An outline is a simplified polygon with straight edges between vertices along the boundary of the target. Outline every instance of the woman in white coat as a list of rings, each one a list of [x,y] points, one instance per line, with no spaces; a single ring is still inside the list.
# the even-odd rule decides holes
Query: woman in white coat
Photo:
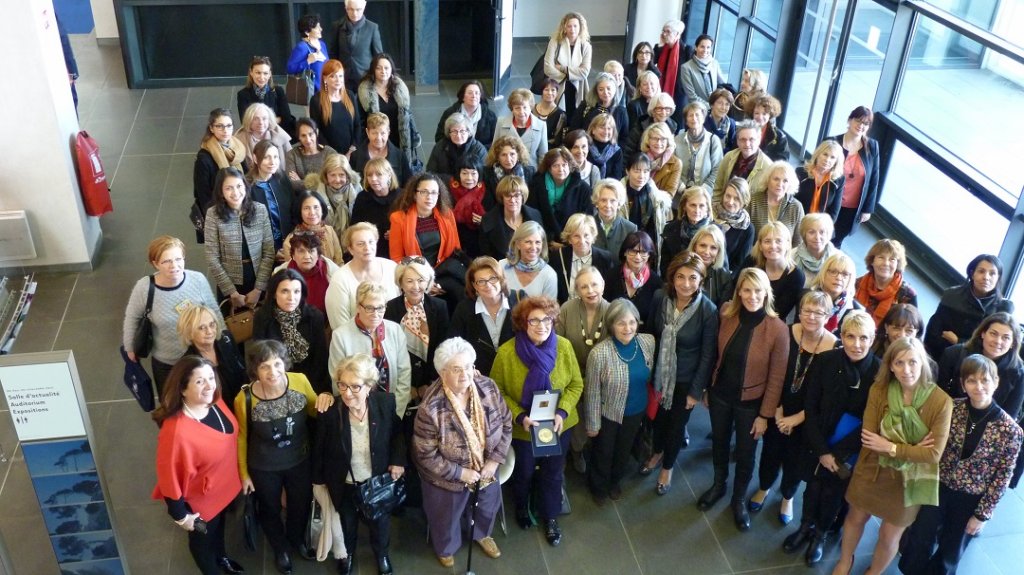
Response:
[[[570,12],[563,16],[556,30],[549,41],[544,57],[544,74],[560,83],[560,99],[567,116],[571,118],[589,90],[587,78],[592,68],[592,48],[586,20],[580,13]]]

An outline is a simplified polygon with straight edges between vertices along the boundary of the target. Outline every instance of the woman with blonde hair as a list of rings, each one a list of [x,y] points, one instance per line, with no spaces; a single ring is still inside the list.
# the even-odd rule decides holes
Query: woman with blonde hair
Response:
[[[377,230],[384,230],[383,236],[376,244],[378,257],[390,257],[390,215],[393,205],[401,194],[400,184],[394,171],[387,159],[378,158],[369,161],[363,169],[363,179],[364,189],[356,197],[353,204],[350,221],[350,225],[361,222],[368,222],[374,225]]]
[[[529,182],[536,172],[536,165],[531,159],[530,154],[522,140],[514,134],[497,135],[483,162],[483,168],[480,175],[485,187],[483,202],[484,208],[489,210],[497,205],[496,196],[496,190],[500,181],[507,176],[514,176]]]
[[[529,221],[521,224],[512,235],[508,250],[508,257],[499,261],[505,273],[506,283],[510,292],[522,293],[526,296],[543,295],[554,300],[558,294],[558,276],[548,263],[548,242],[544,228],[539,222]]]
[[[687,189],[676,196],[679,198],[676,217],[665,225],[661,249],[662,274],[664,274],[669,262],[673,259],[674,255],[687,248],[698,230],[712,223],[710,215],[711,198],[709,192],[704,187],[694,186]]]
[[[534,105],[534,96],[528,89],[520,88],[513,91],[509,94],[507,104],[512,115],[498,118],[491,150],[501,136],[515,136],[521,141],[527,152],[521,156],[525,164],[537,165],[548,149],[548,141],[547,124],[543,122],[533,122],[532,109]]]
[[[254,155],[254,149],[260,141],[269,140],[279,149],[279,159],[283,162],[287,152],[292,148],[289,135],[283,128],[279,126],[273,110],[264,103],[255,103],[248,106],[242,118],[242,127],[234,134],[246,148],[246,158],[251,167],[256,161]]]
[[[828,214],[820,213],[808,213],[802,219],[799,226],[799,231],[802,241],[794,253],[794,259],[798,267],[804,272],[805,280],[805,287],[809,288],[821,269],[823,262],[839,251],[830,241],[834,230],[833,220]]]
[[[658,123],[665,123],[673,135],[678,131],[678,125],[673,117],[676,110],[675,103],[668,94],[660,92],[651,97],[645,116],[635,122],[629,121],[629,133],[622,145],[627,157],[641,149],[641,142],[645,131],[652,125]]]
[[[707,297],[719,308],[731,299],[733,291],[733,276],[727,264],[725,237],[717,225],[707,225],[697,230],[686,249],[700,256],[705,266],[704,282],[702,288]]]
[[[596,246],[606,250],[614,256],[618,254],[623,241],[628,234],[637,231],[637,226],[622,215],[622,208],[628,204],[625,187],[620,181],[610,178],[606,178],[598,181],[594,187],[591,199],[596,211],[597,235],[595,242]]]
[[[854,286],[853,280],[856,272],[856,266],[851,257],[840,251],[837,252],[825,259],[818,272],[809,284],[808,289],[823,291],[830,297],[833,303],[833,308],[826,320],[826,329],[833,333],[837,333],[847,313],[853,310],[863,310],[863,306],[854,298],[853,290]]]
[[[753,476],[756,445],[767,429],[768,421],[775,416],[784,385],[789,349],[789,336],[786,325],[774,310],[772,288],[767,274],[758,268],[746,268],[738,275],[735,296],[721,309],[717,359],[713,380],[704,398],[711,415],[714,483],[698,500],[698,508],[705,512],[725,495],[730,461],[730,443],[735,428],[735,482],[732,495],[731,508],[736,526],[741,531],[750,530],[750,520],[747,508],[747,489]]]
[[[775,308],[780,318],[787,318],[798,302],[805,283],[804,272],[795,264],[789,228],[777,221],[766,224],[761,228],[748,260],[744,263],[744,267],[753,266],[766,272],[771,284]]]
[[[839,161],[843,158],[842,147],[834,140],[825,140],[818,146],[805,164],[795,170],[799,182],[796,198],[802,204],[806,214],[817,213],[827,213],[833,222],[837,219],[841,205],[844,190],[845,180],[843,173],[843,163]]]
[[[907,303],[917,307],[917,292],[904,280],[903,273],[907,264],[905,248],[901,242],[886,238],[877,241],[869,250],[865,257],[865,262],[868,272],[856,280],[856,298],[875,319],[876,325],[880,324],[891,306],[896,303]]]
[[[223,328],[219,310],[201,304],[190,306],[183,310],[178,318],[177,331],[179,338],[186,346],[185,355],[198,355],[210,362],[213,366],[220,384],[221,394],[226,403],[233,405],[234,397],[248,381],[242,356],[230,332]]]
[[[568,126],[570,130],[587,128],[598,114],[609,114],[615,119],[616,125],[619,129],[618,144],[624,145],[629,133],[629,123],[625,108],[615,104],[616,84],[614,76],[605,72],[599,72],[596,76],[594,83],[585,98],[585,104],[577,108],[575,114],[571,116]]]
[[[328,224],[340,233],[348,227],[351,220],[352,209],[357,196],[362,190],[360,175],[351,167],[348,157],[342,154],[333,153],[327,156],[319,173],[313,177],[308,176],[304,183],[307,188],[315,191],[320,195],[328,200],[329,206]]]
[[[674,154],[675,146],[674,134],[667,124],[661,122],[650,125],[643,133],[640,144],[640,150],[651,159],[651,176],[657,188],[673,196],[677,193],[681,181],[683,165],[680,159]],[[707,205],[710,209],[710,200]]]
[[[762,95],[766,94],[768,79],[767,75],[763,70],[749,69],[743,69],[741,79],[740,90],[736,95],[730,112],[729,113],[731,117],[738,121],[744,120],[750,118],[747,109],[752,100]]]
[[[597,227],[594,217],[587,214],[577,213],[569,217],[562,230],[561,238],[563,247],[550,254],[549,263],[554,270],[558,279],[558,299],[563,305],[569,298],[579,295],[575,284],[576,274],[585,267],[595,267],[601,274],[608,275],[615,266],[615,259],[611,253],[593,245],[597,235]]]
[[[311,98],[309,107],[310,117],[321,127],[321,137],[325,143],[342,154],[350,155],[355,149],[359,138],[358,128],[361,123],[359,108],[354,104],[354,95],[345,88],[345,72],[343,64],[338,60],[330,59],[323,65],[320,88]]]
[[[656,96],[662,92],[659,77],[656,71],[650,69],[639,73],[636,79],[636,90],[633,97],[626,106],[627,114],[627,118],[630,126],[637,125],[643,120],[649,118],[650,112],[650,105]],[[675,103],[674,100],[672,105],[674,110]]]
[[[401,294],[393,280],[397,267],[396,262],[378,255],[379,230],[376,226],[368,222],[357,222],[346,228],[341,237],[342,245],[352,259],[330,276],[330,282],[325,295],[325,301],[329,322],[334,330],[351,321],[356,311],[356,291],[361,283],[369,281],[385,286],[385,296],[389,300]]]
[[[748,255],[755,239],[756,231],[752,224],[748,208],[751,198],[749,184],[745,178],[733,177],[725,184],[720,200],[712,204],[712,212],[715,224],[724,232],[726,247],[727,265],[731,268],[738,268]]]
[[[802,241],[797,231],[799,224],[805,214],[803,207],[794,197],[798,184],[795,169],[786,161],[776,161],[767,168],[761,179],[762,187],[752,194],[748,210],[753,228],[759,231],[766,223],[780,221],[790,229],[794,248]]]
[[[625,175],[624,162],[624,153],[617,140],[618,131],[615,119],[610,114],[599,114],[591,122],[586,131],[591,138],[588,156],[589,161],[598,169],[602,178],[613,178],[620,179]]]
[[[588,91],[588,79],[592,66],[592,48],[586,19],[580,13],[570,12],[563,16],[548,43],[544,57],[544,72],[547,77],[560,83],[559,99],[569,118],[573,117],[577,108],[581,106]]]

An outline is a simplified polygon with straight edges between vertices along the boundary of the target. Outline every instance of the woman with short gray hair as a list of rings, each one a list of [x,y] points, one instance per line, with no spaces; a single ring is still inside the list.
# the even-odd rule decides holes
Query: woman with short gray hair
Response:
[[[453,112],[443,122],[443,137],[436,142],[426,165],[426,171],[441,175],[442,181],[447,181],[453,175],[459,175],[456,167],[461,159],[466,158],[476,165],[483,165],[487,150],[485,146],[475,138],[472,132],[470,119],[461,112]]]
[[[411,388],[411,397],[414,402],[419,395],[418,391],[433,382],[437,374],[433,367],[433,360],[438,344],[447,339],[449,322],[447,305],[442,299],[429,295],[429,290],[434,280],[434,271],[420,255],[402,259],[396,269],[395,280],[402,294],[387,302],[384,318],[402,326],[406,339],[409,357],[412,369]]]

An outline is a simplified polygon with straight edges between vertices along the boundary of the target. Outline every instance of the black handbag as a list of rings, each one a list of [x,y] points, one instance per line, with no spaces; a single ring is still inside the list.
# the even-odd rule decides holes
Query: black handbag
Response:
[[[546,53],[546,49],[540,56],[530,72],[531,84],[531,92],[537,95],[541,95],[547,78],[544,69],[544,60]],[[556,47],[555,60],[557,62],[560,46]]]
[[[132,350],[138,358],[148,357],[152,350],[153,341],[152,326],[150,315],[152,309],[155,287],[154,277],[150,274],[149,279],[149,286],[145,313],[138,323],[133,342]]]
[[[258,510],[257,512],[258,504],[255,493],[250,493],[244,496],[243,527],[243,540],[245,548],[250,551],[256,551],[256,547],[259,533]]]
[[[362,483],[357,485],[355,493],[356,506],[362,515],[369,521],[375,521],[389,514],[401,504],[406,499],[406,487],[404,477],[394,480],[388,472],[373,477]]]
[[[193,203],[190,209],[189,218],[194,228],[197,232],[204,233],[205,231],[205,215],[198,203],[198,199]]]

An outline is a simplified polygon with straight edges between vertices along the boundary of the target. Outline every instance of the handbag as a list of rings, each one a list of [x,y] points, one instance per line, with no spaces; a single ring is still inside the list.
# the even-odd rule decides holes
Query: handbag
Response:
[[[125,364],[125,368],[123,378],[124,383],[142,409],[147,412],[152,412],[155,408],[155,401],[151,378],[144,368],[139,362],[131,361],[128,357],[126,351],[123,346],[119,349]]]
[[[372,477],[357,486],[355,493],[356,507],[368,521],[375,521],[389,514],[406,499],[406,487],[404,477],[394,480],[388,472]],[[349,473],[351,477],[352,472],[350,467]],[[355,482],[354,475],[351,479]]]
[[[314,92],[314,84],[312,70],[305,70],[302,73],[288,76],[285,88],[286,96],[289,103],[300,106],[308,106]]]
[[[258,502],[254,492],[244,496],[243,525],[243,540],[245,548],[250,551],[256,551],[259,530],[258,511]]]
[[[530,72],[531,84],[530,91],[537,95],[541,95],[543,92],[544,85],[547,79],[544,69],[544,60],[546,53],[546,49],[540,56]],[[556,48],[554,60],[557,61],[560,48],[560,44]]]
[[[251,307],[245,307],[237,309],[230,308],[230,313],[223,314],[226,325],[236,343],[242,343],[252,338],[254,325],[254,318],[255,310]],[[225,303],[230,303],[230,298],[227,298],[219,304],[223,311]]]
[[[310,515],[303,533],[306,547],[315,551],[319,547],[319,542],[324,526],[324,515],[322,507],[314,496],[311,504],[310,511]]]
[[[663,394],[655,389],[653,385],[648,384],[647,389],[647,403],[645,411],[648,420],[653,421],[656,417]]]
[[[196,231],[201,233],[205,232],[205,215],[199,205],[197,200],[195,200],[190,208],[189,219]]]
[[[155,284],[154,277],[150,274],[148,292],[145,312],[143,316],[139,319],[133,342],[133,351],[138,358],[148,357],[152,350],[153,341],[152,326],[150,315],[152,308],[155,289]]]

